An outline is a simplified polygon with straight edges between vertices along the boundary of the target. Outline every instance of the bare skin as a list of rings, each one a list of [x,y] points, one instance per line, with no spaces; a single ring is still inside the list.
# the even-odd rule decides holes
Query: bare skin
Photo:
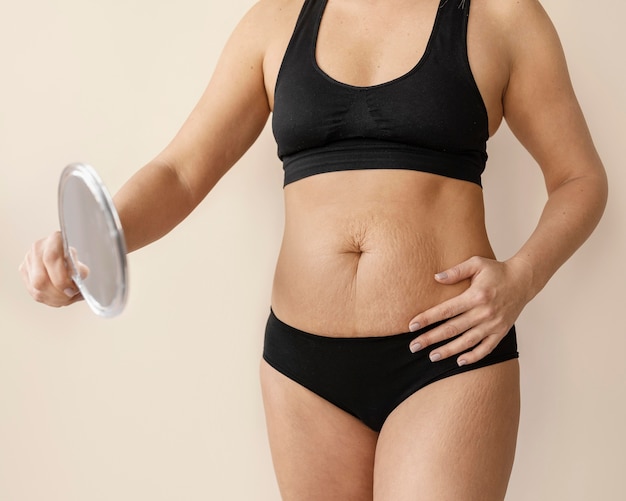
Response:
[[[451,319],[414,340],[409,349],[417,350],[464,332],[462,336],[431,353],[431,359],[456,357],[459,364],[472,364],[491,351],[556,270],[581,245],[596,225],[606,202],[606,177],[575,98],[557,35],[537,0],[472,0],[467,44],[471,67],[488,112],[490,133],[495,133],[503,118],[541,166],[549,198],[535,232],[515,255],[505,261],[496,261],[485,232],[482,193],[477,185],[425,173],[395,170],[334,172],[303,179],[285,187],[285,233],[275,275],[272,304],[279,319],[303,330],[327,336],[383,336],[424,327],[440,320]],[[270,443],[282,497],[287,501],[503,500],[513,460],[519,412],[518,361],[510,361],[441,380],[417,392],[392,412],[379,435],[352,417],[262,363],[261,377]],[[273,92],[280,65],[303,0],[264,0],[251,9],[230,38],[206,92],[173,142],[126,184],[114,198],[131,251],[160,238],[185,218],[256,139],[273,108]],[[340,82],[362,87],[386,82],[406,73],[423,56],[439,0],[329,0],[320,29],[316,58],[321,69]],[[20,268],[28,290],[37,300],[53,306],[70,305],[71,282],[61,261],[58,234],[36,243]],[[459,357],[468,346],[475,349]]]

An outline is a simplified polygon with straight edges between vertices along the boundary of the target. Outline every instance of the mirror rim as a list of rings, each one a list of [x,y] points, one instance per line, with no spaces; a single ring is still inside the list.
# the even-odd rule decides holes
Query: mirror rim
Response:
[[[71,269],[73,279],[86,302],[93,312],[100,316],[109,318],[119,315],[124,308],[127,300],[128,290],[128,272],[126,244],[122,226],[112,199],[103,182],[93,167],[88,164],[78,162],[67,165],[62,172],[58,187],[58,214],[64,249],[65,257]],[[109,305],[103,305],[89,293],[89,288],[80,277],[77,267],[69,251],[70,246],[67,236],[67,227],[63,213],[65,189],[70,178],[79,178],[88,189],[98,205],[105,220],[113,246],[121,282],[118,286],[113,299]]]

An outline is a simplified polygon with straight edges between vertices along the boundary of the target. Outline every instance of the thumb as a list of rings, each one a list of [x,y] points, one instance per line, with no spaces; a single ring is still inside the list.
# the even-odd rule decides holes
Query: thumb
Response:
[[[83,263],[79,261],[77,262],[78,270],[81,279],[83,279],[83,280],[87,278],[90,272],[90,270],[88,266]]]
[[[79,274],[80,278],[84,280],[88,276],[90,271],[88,266],[79,260],[77,251],[74,247],[70,247],[69,250],[71,257],[73,263],[76,268],[76,270]]]
[[[442,284],[455,284],[463,280],[473,277],[480,269],[482,260],[478,257],[473,257],[465,261],[450,268],[435,274],[435,279]]]

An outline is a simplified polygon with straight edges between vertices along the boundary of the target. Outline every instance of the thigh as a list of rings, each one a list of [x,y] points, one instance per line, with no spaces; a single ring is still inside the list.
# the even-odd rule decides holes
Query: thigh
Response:
[[[349,414],[283,375],[262,360],[261,367],[261,382],[268,433],[272,457],[281,495],[284,501],[372,501],[373,472],[377,433]]]
[[[374,499],[382,501],[503,501],[513,463],[519,418],[519,365],[516,359],[449,377],[421,389],[396,408],[387,420],[380,434],[376,456],[374,480]]]

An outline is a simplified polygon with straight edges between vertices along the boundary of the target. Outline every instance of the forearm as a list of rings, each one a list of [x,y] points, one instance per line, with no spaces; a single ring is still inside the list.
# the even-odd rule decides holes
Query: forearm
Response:
[[[157,158],[135,173],[124,185],[114,197],[114,202],[119,214],[125,236],[128,253],[136,250],[158,239],[168,233],[190,213],[196,205],[189,188],[174,168],[161,159]]]
[[[549,197],[536,228],[532,235],[511,259],[525,264],[529,279],[529,301],[542,289],[557,270],[584,242],[596,226],[604,210],[607,197],[607,182],[603,171],[596,174],[572,179],[565,182],[550,192]]]

